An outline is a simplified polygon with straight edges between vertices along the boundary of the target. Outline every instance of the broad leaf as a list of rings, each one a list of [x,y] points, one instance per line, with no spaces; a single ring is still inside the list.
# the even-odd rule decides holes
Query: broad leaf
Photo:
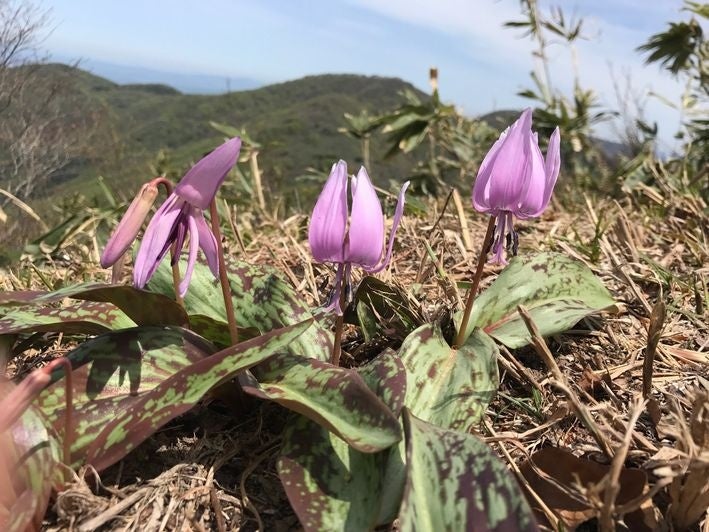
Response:
[[[449,530],[488,531],[538,531],[534,518],[525,498],[511,473],[486,445],[473,435],[437,427],[418,418],[405,408],[404,413],[404,425],[406,436],[406,457],[407,479],[399,517],[402,532],[422,530],[438,531]]]
[[[542,335],[558,334],[569,328],[586,316],[612,306],[614,302],[609,292],[585,264],[557,253],[543,253],[530,257],[515,257],[492,284],[475,300],[466,335],[471,333],[474,327],[478,327],[509,348],[516,348],[529,344],[530,338],[527,329],[517,311],[518,305],[525,305]]]
[[[183,309],[168,297],[123,285],[109,285],[97,283],[86,283],[67,287],[51,292],[28,291],[8,292],[0,294],[0,306],[18,305],[27,306],[40,306],[58,302],[67,298],[106,303],[110,303],[121,309],[136,325],[177,325],[182,326],[187,324],[187,317]],[[109,327],[114,330],[119,327]]]
[[[390,285],[372,276],[365,276],[358,286],[354,296],[357,319],[368,341],[378,332],[390,337],[395,335],[402,339],[411,331],[424,323],[418,303],[401,288],[395,285]],[[346,319],[352,323],[354,316],[347,315]]]
[[[285,348],[310,326],[310,320],[300,324],[276,330],[215,353],[212,345],[190,331],[176,327],[146,327],[107,333],[83,344],[67,356],[75,369],[72,373],[74,396],[74,437],[72,441],[72,466],[90,463],[99,470],[117,461],[170,420],[188,410],[211,389]],[[37,404],[63,438],[64,391],[62,370],[53,373],[54,382],[40,395]]]
[[[264,333],[273,329],[301,322],[310,318],[311,314],[302,296],[298,295],[292,287],[279,276],[277,271],[267,266],[252,265],[236,261],[227,266],[237,323],[239,327],[252,328]],[[190,317],[198,314],[226,324],[226,314],[221,289],[211,272],[204,264],[196,263],[189,289],[184,299],[186,311]],[[312,326],[290,346],[291,352],[322,360],[327,360],[332,350],[332,333],[316,321]],[[148,284],[148,289],[171,296],[174,292],[171,269],[167,261],[163,261]],[[182,261],[180,270],[184,271],[186,263]]]
[[[398,445],[377,453],[362,453],[347,445],[344,441],[307,418],[298,416],[287,426],[278,466],[278,472],[292,507],[306,530],[368,530],[377,525],[392,522],[397,515],[404,483],[404,468]],[[403,366],[396,355],[383,354],[359,370],[364,380],[397,416],[400,412],[405,395],[406,379]]]
[[[75,334],[100,334],[107,331],[134,327],[135,323],[122,311],[110,303],[84,301],[72,303],[62,307],[32,306],[21,307],[11,311],[0,318],[0,335],[39,332],[61,332]]]
[[[47,506],[51,491],[62,481],[59,466],[59,448],[57,440],[47,427],[44,420],[36,409],[29,403],[49,378],[46,374],[41,379],[34,379],[36,372],[16,387],[0,378],[0,409],[2,409],[0,425],[0,530],[12,532],[38,528]]]
[[[498,349],[493,340],[478,328],[459,349],[452,349],[445,340],[438,325],[428,324],[419,328],[407,337],[398,352],[407,371],[407,394],[405,404],[414,415],[438,426],[467,432],[479,422],[489,402],[497,390],[499,383],[497,360]]]
[[[244,386],[244,391],[257,397],[274,401],[315,421],[338,435],[356,449],[363,452],[374,452],[387,448],[402,439],[398,419],[381,399],[371,390],[355,370],[339,367],[317,360],[287,353],[280,353],[252,370],[256,378]]]

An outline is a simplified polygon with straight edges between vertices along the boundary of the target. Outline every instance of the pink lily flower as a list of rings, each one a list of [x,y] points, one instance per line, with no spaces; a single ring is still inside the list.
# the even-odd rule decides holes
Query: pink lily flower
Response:
[[[184,296],[189,285],[199,249],[203,251],[210,269],[217,278],[219,273],[217,241],[204,217],[203,211],[209,207],[226,176],[236,163],[241,145],[241,138],[235,137],[220,146],[196,163],[181,180],[150,221],[137,254],[134,267],[134,285],[142,289],[152,276],[169,249],[175,244],[175,252],[172,257],[173,264],[179,260],[184,243],[189,235],[188,261],[186,270],[179,286],[180,295]],[[147,184],[141,191],[129,208],[108,243],[101,258],[102,266],[107,267],[116,262],[134,240],[154,200],[156,188]]]
[[[144,237],[136,257],[134,269],[134,283],[136,287],[143,288],[154,273],[170,247],[175,244],[176,252],[172,258],[173,263],[178,262],[187,236],[189,235],[189,242],[187,267],[179,286],[179,291],[181,298],[186,294],[196,261],[198,249],[202,249],[210,269],[217,278],[219,274],[217,241],[206,221],[203,214],[215,197],[218,189],[228,173],[237,162],[241,144],[240,138],[236,137],[221,145],[194,165],[180,181],[173,192],[162,205],[151,220],[145,232]]]
[[[311,216],[309,228],[309,241],[314,259],[318,262],[330,262],[338,265],[334,295],[328,310],[334,310],[341,316],[340,298],[343,276],[347,287],[350,283],[350,270],[352,265],[359,266],[369,273],[376,273],[386,268],[391,259],[395,237],[403,212],[405,200],[405,192],[409,185],[408,180],[400,190],[387,249],[384,254],[384,218],[381,205],[367,172],[363,166],[355,177],[348,177],[346,163],[341,160],[333,166],[329,177],[317,201]],[[351,179],[351,214],[348,207],[348,184]]]
[[[529,219],[539,217],[548,205],[560,170],[560,140],[558,126],[554,131],[550,138],[545,159],[538,145],[538,137],[536,132],[532,132],[532,110],[527,108],[516,122],[505,130],[489,151],[480,166],[474,186],[472,196],[473,205],[476,210],[497,217],[492,247],[494,253],[492,261],[506,265],[505,250],[511,248],[512,254],[517,255],[518,238],[513,226],[513,217],[520,219]]]

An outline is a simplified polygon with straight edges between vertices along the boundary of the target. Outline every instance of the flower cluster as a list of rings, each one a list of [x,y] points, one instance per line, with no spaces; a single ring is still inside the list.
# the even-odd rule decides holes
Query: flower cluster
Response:
[[[335,289],[328,309],[341,314],[342,286],[349,287],[351,267],[356,264],[370,274],[383,270],[391,260],[395,235],[403,213],[405,194],[409,181],[400,190],[389,241],[385,251],[384,218],[381,205],[366,169],[362,167],[356,176],[348,176],[346,163],[341,160],[335,163],[312,212],[308,235],[313,257],[316,261],[337,264]],[[560,141],[558,128],[551,134],[545,158],[541,153],[536,132],[532,132],[532,110],[528,108],[496,141],[482,162],[473,188],[472,199],[474,209],[495,217],[495,227],[492,241],[493,261],[506,265],[505,250],[517,254],[518,240],[513,224],[514,218],[527,219],[538,217],[548,206],[560,170]],[[208,208],[224,178],[237,161],[241,143],[240,138],[232,138],[193,166],[158,210],[149,223],[135,261],[134,284],[140,288],[144,287],[169,249],[173,248],[172,260],[174,265],[178,261],[185,242],[189,240],[187,268],[179,285],[179,295],[185,295],[195,265],[198,249],[202,249],[210,269],[217,277],[219,270],[217,242],[205,220],[203,211]],[[156,184],[152,182],[144,186],[131,204],[107,245],[101,259],[102,267],[110,266],[122,256],[136,237],[157,195]]]

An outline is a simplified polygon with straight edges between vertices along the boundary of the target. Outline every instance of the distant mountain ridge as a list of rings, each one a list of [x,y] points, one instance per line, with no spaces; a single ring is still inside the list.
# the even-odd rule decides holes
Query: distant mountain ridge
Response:
[[[205,74],[201,73],[188,73],[116,63],[87,58],[78,60],[78,66],[83,70],[121,85],[149,85],[156,84],[169,86],[180,92],[190,94],[218,94],[235,91],[250,90],[266,85],[263,81],[241,76]],[[68,57],[62,58],[71,63]]]
[[[80,69],[62,64],[43,65],[36,78],[40,82],[53,76],[71,74],[85,110],[102,116],[96,156],[73,164],[54,179],[55,187],[48,190],[61,194],[97,192],[96,177],[102,175],[109,187],[124,194],[151,176],[152,166],[161,150],[167,153],[171,167],[179,173],[199,157],[223,141],[223,136],[209,125],[210,120],[245,129],[262,147],[259,159],[267,186],[273,191],[292,190],[295,176],[304,174],[309,167],[327,168],[340,157],[354,163],[360,160],[360,144],[337,131],[345,124],[343,113],[359,113],[363,108],[374,114],[394,108],[401,102],[400,91],[406,89],[414,91],[424,98],[428,97],[408,83],[396,78],[339,74],[312,76],[251,90],[211,95],[186,94],[160,83],[122,85]],[[375,181],[385,185],[389,179],[403,180],[412,164],[412,157],[398,157],[379,163],[384,150],[383,142],[373,143],[371,173]]]

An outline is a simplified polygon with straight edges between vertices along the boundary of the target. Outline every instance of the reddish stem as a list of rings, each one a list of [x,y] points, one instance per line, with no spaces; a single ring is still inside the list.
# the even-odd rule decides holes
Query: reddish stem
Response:
[[[227,317],[232,345],[238,343],[238,331],[237,326],[229,282],[227,274],[222,242],[216,199],[213,199],[210,205],[210,214],[212,231],[216,239],[217,244],[219,271],[219,276]]]
[[[468,324],[479,285],[482,275],[488,252],[494,231],[495,225],[495,217],[491,216],[488,224],[481,251],[479,255],[477,266],[474,275],[471,287],[469,291],[463,316],[458,332],[452,347],[455,349],[461,346],[465,340],[465,334]]]

